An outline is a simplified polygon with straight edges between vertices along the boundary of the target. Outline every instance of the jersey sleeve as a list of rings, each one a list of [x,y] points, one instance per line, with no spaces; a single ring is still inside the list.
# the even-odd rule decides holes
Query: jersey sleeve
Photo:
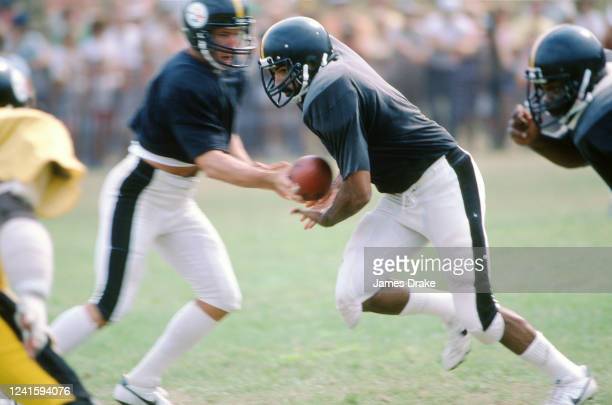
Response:
[[[215,88],[204,88],[192,83],[188,83],[184,80],[178,79],[174,86],[166,95],[164,102],[169,111],[169,124],[174,136],[190,158],[194,160],[199,156],[211,150],[219,150],[227,152],[230,136],[221,119],[225,114],[222,94]]]
[[[367,141],[360,112],[358,96],[355,90],[347,85],[341,87],[334,86],[318,96],[310,105],[304,117],[307,125],[318,135],[329,152],[337,162],[342,178],[345,179],[357,171],[370,171],[370,165]]]
[[[612,134],[612,110],[601,117],[588,131],[581,142],[581,148],[590,165],[594,168],[607,184],[612,191],[612,144],[610,134]]]

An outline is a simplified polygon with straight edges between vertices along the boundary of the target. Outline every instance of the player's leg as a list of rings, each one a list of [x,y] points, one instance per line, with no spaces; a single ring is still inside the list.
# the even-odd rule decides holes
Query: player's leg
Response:
[[[96,289],[89,303],[71,308],[58,316],[51,326],[51,331],[56,343],[58,352],[66,353],[83,342],[98,329],[110,321],[117,321],[130,309],[144,272],[146,254],[153,242],[158,221],[155,207],[148,202],[150,198],[147,188],[152,180],[154,169],[133,156],[129,156],[111,171],[103,188],[100,199],[100,216],[95,256],[96,278]]]
[[[425,314],[439,317],[444,323],[449,331],[449,339],[443,353],[442,362],[445,369],[453,369],[463,361],[470,348],[470,339],[455,318],[453,302],[451,294],[433,290],[428,293],[412,292],[407,288],[376,288],[365,284],[364,264],[364,248],[369,247],[385,248],[402,247],[414,255],[428,242],[421,234],[399,223],[397,219],[401,214],[401,205],[384,196],[375,210],[364,217],[353,234],[345,250],[336,285],[336,302],[338,310],[349,327],[356,327],[363,311],[391,315],[404,315]]]
[[[0,228],[0,246],[1,266],[6,274],[8,281],[8,285],[17,295],[19,299],[18,311],[21,322],[28,322],[31,326],[28,339],[28,346],[34,350],[42,348],[47,343],[47,318],[46,301],[51,289],[53,274],[53,250],[51,238],[42,224],[31,216],[19,216],[8,220]]]
[[[364,248],[369,247],[388,248],[401,247],[409,255],[416,255],[427,242],[426,238],[414,229],[420,214],[413,210],[408,211],[402,204],[401,198],[385,195],[380,201],[375,210],[364,217],[351,237],[345,250],[336,285],[336,299],[337,307],[349,327],[354,327],[359,321],[362,311],[391,315],[407,315],[424,314],[439,317],[447,327],[449,338],[442,354],[442,364],[445,369],[450,370],[458,366],[470,350],[470,339],[464,328],[456,318],[451,294],[434,290],[427,292],[414,292],[407,288],[387,288],[377,289],[365,284],[364,263]],[[384,255],[383,248],[380,253]]]
[[[473,247],[473,259],[481,259],[485,265],[485,270],[478,272],[467,272],[452,276],[450,282],[451,288],[460,292],[453,294],[457,315],[470,333],[486,344],[499,342],[528,362],[534,365],[550,376],[557,384],[557,390],[564,399],[557,403],[569,403],[570,396],[581,403],[596,391],[596,382],[587,375],[586,369],[572,362],[560,352],[540,333],[521,317],[509,310],[500,308],[491,293],[488,276],[488,261],[484,253],[488,244],[484,226],[485,206],[484,183],[476,165],[468,154],[459,152],[448,156],[448,167],[440,172],[437,184],[438,194],[428,205],[430,209],[426,214],[426,219],[429,223],[429,236],[435,246],[442,248],[465,247]]]
[[[241,295],[223,242],[215,229],[192,200],[181,209],[184,218],[179,218],[180,225],[168,233],[160,236],[156,241],[160,253],[192,287],[197,299],[188,303],[175,314],[158,340],[137,366],[128,373],[122,383],[115,388],[115,398],[126,403],[133,404],[142,403],[132,394],[136,393],[147,400],[163,401],[158,391],[162,375],[167,368],[180,356],[191,349],[215,328],[221,319],[227,314],[240,308],[241,304]]]

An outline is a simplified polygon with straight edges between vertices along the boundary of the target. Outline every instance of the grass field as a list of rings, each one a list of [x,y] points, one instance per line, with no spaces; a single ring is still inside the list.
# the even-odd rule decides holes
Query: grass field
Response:
[[[243,310],[229,317],[216,331],[170,369],[163,381],[176,404],[271,404],[296,403],[319,404],[539,404],[545,399],[551,386],[545,377],[498,345],[486,346],[476,343],[467,361],[453,373],[443,372],[438,359],[446,335],[439,321],[426,317],[389,317],[367,314],[355,331],[347,330],[335,308],[333,296],[336,272],[345,243],[356,224],[357,217],[331,229],[303,232],[297,218],[287,215],[292,205],[267,192],[240,189],[207,180],[201,184],[198,201],[225,240],[244,295]],[[487,228],[491,246],[612,246],[612,219],[607,216],[608,193],[602,181],[589,169],[567,171],[553,166],[529,153],[515,150],[501,154],[483,153],[476,155],[487,186]],[[192,297],[186,283],[154,254],[134,309],[121,323],[103,330],[67,357],[93,393],[105,403],[111,403],[112,388],[122,374],[130,370],[152,344],[174,312]],[[501,303],[521,313],[572,359],[590,366],[602,389],[591,404],[612,404],[612,354],[606,350],[612,347],[612,294],[500,294]],[[56,248],[56,278],[50,305],[51,320],[61,311],[88,298],[93,285],[93,255],[97,218],[97,197],[104,171],[90,173],[80,205],[69,215],[48,223]]]

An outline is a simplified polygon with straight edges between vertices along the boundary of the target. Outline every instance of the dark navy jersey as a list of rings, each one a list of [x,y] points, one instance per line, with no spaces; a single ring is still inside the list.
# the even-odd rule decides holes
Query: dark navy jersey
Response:
[[[238,73],[229,73],[222,76],[215,74],[210,66],[196,59],[185,51],[181,51],[170,59],[149,85],[146,96],[140,108],[131,120],[130,125],[142,147],[155,154],[188,163],[194,163],[194,159],[204,153],[213,150],[227,151],[231,135],[236,107],[244,86],[244,76]]]
[[[386,193],[399,193],[410,187],[433,162],[457,146],[454,140],[444,128],[428,118],[414,105],[376,73],[364,60],[348,47],[333,37],[332,42],[337,58],[319,70],[312,82],[303,102],[303,121],[321,140],[329,152],[337,162],[344,179],[359,170],[370,171],[372,182],[380,191]]]
[[[574,130],[570,132],[566,135],[565,140],[573,143],[582,156],[602,178],[607,184],[612,191],[612,76],[604,79],[601,90],[596,92],[593,99],[583,112]]]

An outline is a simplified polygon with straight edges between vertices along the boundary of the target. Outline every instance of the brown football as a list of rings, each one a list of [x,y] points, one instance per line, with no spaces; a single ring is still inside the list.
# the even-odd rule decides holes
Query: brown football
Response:
[[[290,179],[299,186],[298,194],[306,201],[318,200],[327,194],[330,188],[332,181],[332,170],[328,163],[323,158],[313,155],[308,155],[300,158],[294,162],[289,173]]]

